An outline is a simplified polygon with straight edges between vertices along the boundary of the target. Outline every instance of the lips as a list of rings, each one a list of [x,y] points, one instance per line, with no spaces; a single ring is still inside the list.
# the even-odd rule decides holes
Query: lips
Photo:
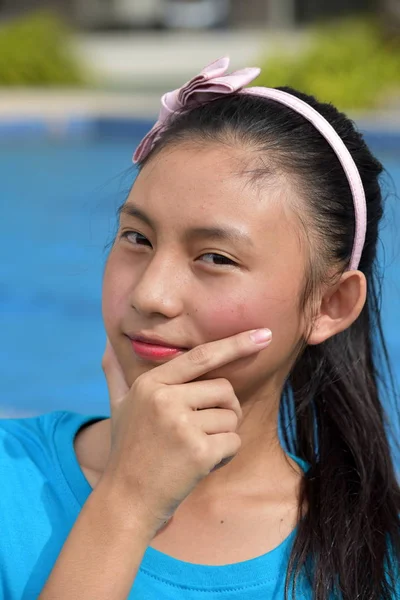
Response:
[[[138,359],[153,362],[165,361],[175,357],[187,351],[189,349],[187,348],[171,344],[170,342],[155,336],[133,335],[134,336],[129,336],[133,351]]]
[[[158,346],[178,350],[187,350],[190,348],[183,346],[181,346],[163,339],[158,336],[149,336],[132,334],[127,336],[133,341],[150,345],[151,346]]]

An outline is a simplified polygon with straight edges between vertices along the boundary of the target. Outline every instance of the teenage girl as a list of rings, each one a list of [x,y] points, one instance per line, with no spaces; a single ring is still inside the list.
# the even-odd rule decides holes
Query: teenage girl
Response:
[[[2,598],[9,600],[161,600],[293,599],[392,600],[400,597],[400,492],[389,448],[378,387],[380,359],[385,356],[377,299],[376,252],[382,201],[379,180],[382,168],[350,121],[332,106],[290,89],[246,88],[260,71],[252,68],[227,75],[228,59],[220,59],[180,89],[163,96],[159,120],[134,153],[140,171],[120,212],[119,229],[105,267],[103,313],[108,342],[102,362],[110,393],[111,418],[60,411],[33,418],[1,421],[0,565]]]

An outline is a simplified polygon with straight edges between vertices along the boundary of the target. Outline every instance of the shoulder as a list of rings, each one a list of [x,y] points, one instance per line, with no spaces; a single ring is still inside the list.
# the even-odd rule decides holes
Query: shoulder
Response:
[[[39,416],[16,418],[0,418],[0,479],[10,475],[10,471],[22,471],[24,466],[34,465],[39,471],[46,471],[51,463],[55,462],[57,458],[57,448],[71,443],[78,429],[91,418],[77,413],[66,411],[53,411]]]
[[[65,411],[56,411],[33,417],[0,419],[0,525],[2,533],[0,537],[0,598],[4,594],[8,599],[27,598],[37,598],[60,550],[89,492],[88,485],[80,470],[74,454],[73,442],[78,429],[94,417]]]
[[[47,413],[34,416],[28,416],[12,417],[2,416],[0,419],[0,436],[5,433],[16,434],[31,431],[39,431],[42,427],[50,424],[57,420],[61,416],[67,412],[65,411],[53,411]]]
[[[57,423],[64,414],[62,411],[55,411],[46,414],[32,417],[10,418],[0,418],[0,447],[2,455],[2,464],[8,457],[16,459],[20,455],[19,450],[25,455],[31,451],[37,451],[41,445],[46,445],[51,439]]]
[[[72,434],[88,421],[98,418],[106,418],[102,417],[89,416],[69,411],[58,411],[54,411],[36,416],[13,418],[0,418],[0,440],[13,440],[27,446],[32,443],[48,443],[52,441],[56,431],[62,430]]]
[[[0,418],[0,485],[3,491],[0,506],[10,502],[15,493],[20,494],[22,490],[31,491],[35,487],[39,488],[54,470],[55,459],[54,442],[54,435],[58,425],[63,418],[64,412],[57,411],[34,417],[14,418]]]

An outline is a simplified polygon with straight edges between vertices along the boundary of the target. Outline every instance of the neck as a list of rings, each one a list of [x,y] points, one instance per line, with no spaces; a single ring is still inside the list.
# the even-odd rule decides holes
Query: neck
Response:
[[[237,431],[241,439],[241,447],[237,455],[226,465],[220,469],[212,472],[199,483],[196,487],[195,493],[199,495],[212,496],[226,495],[227,491],[234,493],[258,494],[267,487],[273,489],[280,485],[285,477],[297,477],[302,472],[300,467],[286,454],[281,445],[278,434],[278,424],[280,393],[265,394],[242,404],[243,418]]]

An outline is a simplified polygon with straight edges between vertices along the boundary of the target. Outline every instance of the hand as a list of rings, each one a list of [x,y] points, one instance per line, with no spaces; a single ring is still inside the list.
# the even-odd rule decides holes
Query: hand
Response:
[[[119,489],[126,499],[130,498],[141,504],[151,529],[156,533],[173,514],[179,505],[190,493],[199,481],[215,469],[229,462],[239,450],[241,442],[236,430],[242,415],[240,404],[229,381],[222,378],[212,380],[192,381],[203,375],[240,358],[254,354],[267,346],[269,342],[255,343],[250,336],[250,332],[244,332],[228,338],[200,345],[175,358],[152,369],[138,377],[130,389],[126,383],[122,370],[109,341],[102,362],[110,394],[112,435],[110,455],[103,477]]]

